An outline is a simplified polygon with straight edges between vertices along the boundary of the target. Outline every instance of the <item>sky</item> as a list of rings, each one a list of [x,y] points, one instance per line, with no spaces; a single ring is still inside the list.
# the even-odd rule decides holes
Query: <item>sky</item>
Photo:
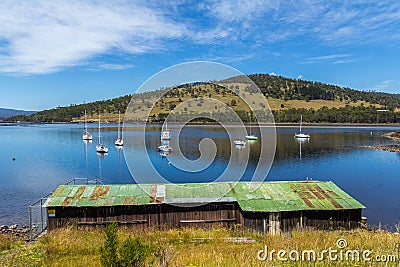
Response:
[[[188,0],[156,1],[102,1],[78,0],[28,1],[0,0],[0,107],[30,110],[39,110],[112,98],[133,93],[149,78],[156,73],[173,65],[193,61],[211,61],[228,65],[246,74],[263,73],[339,85],[356,89],[400,93],[400,1],[370,1],[268,0],[260,1],[250,0],[192,1]]]

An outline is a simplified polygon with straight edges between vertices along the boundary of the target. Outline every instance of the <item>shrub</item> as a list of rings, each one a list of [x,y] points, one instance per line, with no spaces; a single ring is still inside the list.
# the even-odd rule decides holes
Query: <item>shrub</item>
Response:
[[[152,254],[153,250],[151,246],[146,244],[138,237],[136,237],[133,239],[129,236],[122,244],[119,250],[120,259],[119,260],[121,267],[126,267],[130,266],[135,267],[141,267],[145,266],[146,261],[148,257]]]
[[[102,265],[106,267],[118,267],[119,265],[117,251],[118,243],[116,229],[117,223],[113,222],[113,223],[107,225],[105,230],[106,238],[104,244],[104,246],[100,248],[101,260]]]

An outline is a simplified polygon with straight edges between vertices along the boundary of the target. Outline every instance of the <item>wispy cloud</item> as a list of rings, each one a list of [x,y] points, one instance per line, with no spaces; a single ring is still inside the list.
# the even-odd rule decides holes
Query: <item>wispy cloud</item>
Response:
[[[0,6],[0,68],[0,72],[21,73],[46,73],[72,66],[78,65],[94,56],[112,51],[114,49],[133,54],[144,53],[157,49],[160,44],[160,39],[176,38],[182,36],[185,31],[184,27],[173,22],[155,9],[148,8],[144,3],[125,1],[98,2],[74,0],[70,1],[26,1],[22,3],[5,0]]]
[[[97,1],[93,0],[48,1],[42,0],[17,2],[10,0],[3,0],[0,6],[0,72],[5,73],[30,74],[48,73],[76,66],[92,67],[92,62],[104,55],[114,56],[124,60],[126,55],[137,55],[147,53],[163,53],[169,49],[184,50],[189,53],[192,46],[199,45],[211,49],[216,45],[223,47],[232,52],[243,48],[247,55],[258,55],[267,50],[273,50],[281,45],[313,45],[329,47],[352,46],[363,44],[378,43],[382,45],[400,45],[400,2],[396,0],[380,1],[376,0],[334,1],[311,0],[297,1],[265,0],[207,0],[198,4],[189,0],[176,0],[169,2],[134,0]],[[323,62],[342,64],[357,60],[349,55],[332,55],[310,58],[302,63]],[[131,64],[117,62],[114,67],[108,61],[98,65],[99,68],[123,68]]]
[[[253,0],[239,1],[223,0],[218,2],[212,1],[208,2],[209,14],[213,15],[215,19],[222,23],[239,26],[237,31],[253,29],[253,36],[260,36],[266,42],[277,42],[294,39],[302,35],[305,42],[323,42],[328,45],[339,46],[360,43],[367,43],[394,40],[398,41],[398,37],[400,26],[400,2],[394,0],[386,1],[326,1],[316,0],[294,1],[263,1]]]
[[[382,91],[389,92],[398,93],[400,89],[400,81],[394,80],[385,80],[381,82],[375,85],[376,86],[372,89],[377,89],[378,91]]]
[[[329,55],[314,57],[307,58],[301,61],[300,63],[302,64],[306,64],[325,63],[340,64],[349,63],[357,61],[356,59],[350,58],[353,55],[345,54],[331,54],[333,55]]]

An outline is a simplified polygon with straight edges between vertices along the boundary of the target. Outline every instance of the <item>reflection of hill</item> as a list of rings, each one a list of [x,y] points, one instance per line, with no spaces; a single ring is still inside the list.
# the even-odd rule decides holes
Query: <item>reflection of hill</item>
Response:
[[[353,149],[369,143],[371,139],[370,138],[366,131],[361,132],[337,132],[319,133],[311,134],[310,140],[301,144],[302,153],[302,157],[317,157],[320,155],[324,155],[340,153],[349,153]],[[291,158],[298,158],[300,151],[300,143],[294,138],[293,134],[277,134],[277,147],[275,156],[275,160],[283,160]]]

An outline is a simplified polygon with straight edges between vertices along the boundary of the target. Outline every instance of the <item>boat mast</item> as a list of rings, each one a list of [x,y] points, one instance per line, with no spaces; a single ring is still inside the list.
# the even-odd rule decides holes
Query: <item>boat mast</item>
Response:
[[[85,123],[85,134],[87,134],[88,133],[87,128],[87,118],[86,109],[85,111],[85,117],[84,115]]]
[[[118,128],[118,141],[120,138],[120,112],[119,110],[119,115]]]
[[[100,127],[100,115],[99,113],[99,117],[98,130],[98,144],[101,144]]]
[[[300,128],[300,134],[302,131],[302,115],[301,115]]]
[[[251,111],[250,113],[250,136],[252,136],[252,124],[251,115]]]

